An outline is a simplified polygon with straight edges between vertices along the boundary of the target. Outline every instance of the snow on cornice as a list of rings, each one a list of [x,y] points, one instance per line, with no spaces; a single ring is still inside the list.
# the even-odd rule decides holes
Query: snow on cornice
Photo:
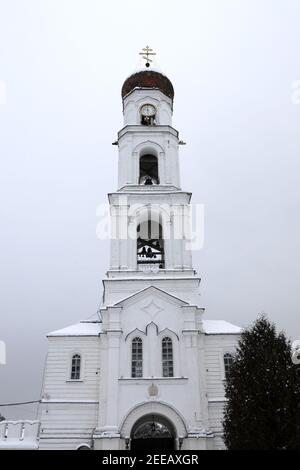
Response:
[[[101,323],[97,321],[98,322],[92,322],[82,321],[82,322],[72,325],[62,329],[51,332],[46,336],[48,337],[71,336],[98,336],[101,332]]]
[[[202,321],[203,325],[203,332],[208,335],[223,334],[241,334],[242,330],[242,328],[240,327],[225,321],[221,320],[204,320]]]

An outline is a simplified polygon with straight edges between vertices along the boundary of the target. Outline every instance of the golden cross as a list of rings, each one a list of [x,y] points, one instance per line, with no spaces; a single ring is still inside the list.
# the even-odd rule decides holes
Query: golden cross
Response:
[[[144,60],[146,60],[146,67],[148,67],[150,66],[150,62],[152,62],[152,58],[151,60],[149,56],[152,56],[157,54],[148,46],[147,46],[141,50],[143,51],[138,54],[141,55],[142,55]]]

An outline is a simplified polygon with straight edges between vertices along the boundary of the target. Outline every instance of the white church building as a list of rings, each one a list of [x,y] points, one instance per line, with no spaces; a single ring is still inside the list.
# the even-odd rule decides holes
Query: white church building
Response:
[[[39,449],[126,449],[159,450],[219,449],[224,447],[222,436],[222,421],[224,402],[224,384],[241,329],[225,321],[206,319],[205,312],[201,305],[199,293],[200,280],[192,264],[192,252],[186,236],[178,236],[181,226],[186,225],[190,207],[191,193],[180,188],[179,151],[181,143],[177,130],[172,127],[174,90],[171,82],[164,74],[151,66],[148,53],[146,65],[127,78],[122,87],[124,127],[118,132],[118,188],[108,195],[112,225],[110,264],[103,282],[103,302],[97,317],[48,334],[49,343],[40,412]]]

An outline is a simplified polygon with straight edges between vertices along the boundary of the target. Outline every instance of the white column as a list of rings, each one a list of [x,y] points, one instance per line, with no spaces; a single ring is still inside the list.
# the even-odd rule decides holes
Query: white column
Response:
[[[132,157],[132,183],[137,185],[138,183],[139,185],[139,163],[138,152],[133,152]]]
[[[129,221],[128,230],[128,249],[127,253],[128,259],[127,266],[128,264],[128,269],[132,270],[136,270],[137,268],[137,239],[132,237],[137,234],[136,233],[136,224],[135,219],[134,217],[130,217]]]
[[[208,403],[206,389],[206,379],[205,356],[205,336],[206,335],[202,334],[198,336],[198,355],[199,373],[198,378],[199,376],[199,400],[200,418],[203,425],[208,431],[209,427],[209,422]]]
[[[159,152],[158,159],[159,180],[161,185],[167,184],[166,183],[166,162],[165,153],[163,152]]]
[[[173,205],[173,214],[174,212],[173,221],[173,264],[175,269],[182,269],[182,237],[183,233],[182,226],[182,211],[180,205]]]
[[[161,376],[160,366],[161,362],[158,357],[159,353],[159,346],[158,342],[157,329],[156,325],[153,323],[149,325],[147,333],[147,344],[148,350],[151,354],[148,354],[148,377],[154,377]]]
[[[120,343],[121,330],[118,331],[107,331],[107,345],[108,349],[107,362],[107,382],[108,386],[106,400],[107,401],[106,410],[105,428],[109,430],[118,430],[118,392],[119,386],[118,382],[119,374],[119,365]]]
[[[173,267],[173,246],[172,225],[172,221],[173,220],[169,219],[165,221],[165,225],[164,229],[166,234],[167,234],[168,238],[164,240],[164,244],[165,264],[165,268],[168,269],[172,269]]]

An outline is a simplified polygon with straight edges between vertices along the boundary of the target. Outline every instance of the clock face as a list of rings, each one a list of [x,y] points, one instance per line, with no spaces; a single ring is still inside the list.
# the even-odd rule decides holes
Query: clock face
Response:
[[[150,104],[146,104],[142,106],[141,111],[142,115],[145,116],[149,117],[154,116],[156,112],[156,108],[152,105]]]

